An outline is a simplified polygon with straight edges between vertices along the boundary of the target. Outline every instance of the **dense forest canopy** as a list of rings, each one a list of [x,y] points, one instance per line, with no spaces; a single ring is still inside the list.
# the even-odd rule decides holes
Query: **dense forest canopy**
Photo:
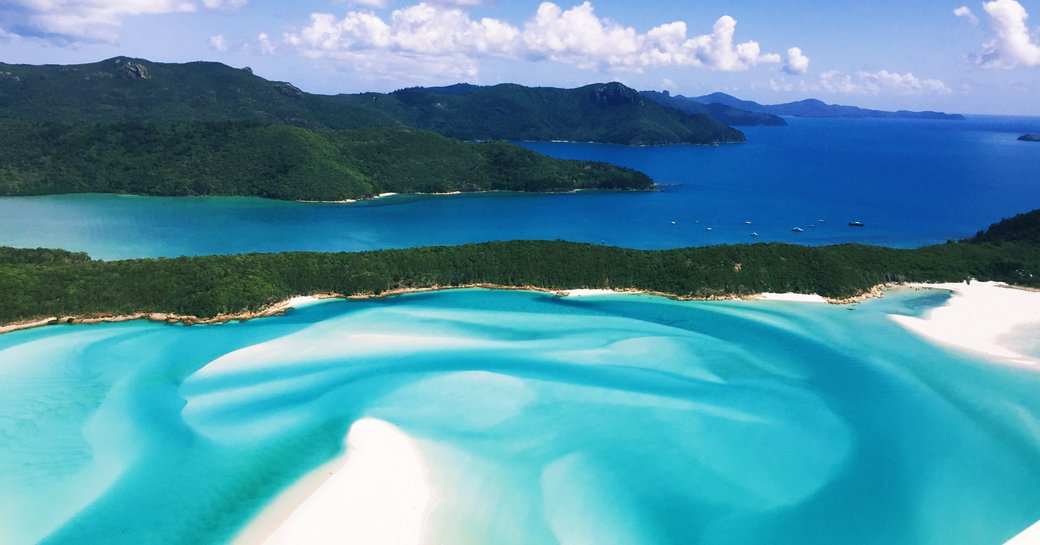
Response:
[[[291,296],[317,293],[376,294],[399,289],[488,284],[556,289],[595,288],[640,289],[683,297],[706,297],[773,292],[817,293],[829,297],[851,297],[881,283],[962,281],[972,279],[1002,281],[1025,286],[1040,287],[1040,238],[1030,235],[1040,229],[1040,210],[997,224],[970,240],[908,250],[849,244],[823,247],[808,247],[774,243],[646,251],[558,241],[517,241],[348,253],[319,253],[301,252],[108,261],[93,261],[80,254],[44,249],[32,250],[0,249],[0,293],[4,293],[0,324],[52,316],[165,312],[203,317],[259,309]]]
[[[691,115],[659,104],[618,83],[602,83],[574,89],[544,88],[506,84],[487,87],[415,88],[389,93],[322,95],[308,94],[289,83],[264,80],[248,69],[237,69],[215,62],[157,63],[123,56],[91,64],[31,66],[0,63],[0,118],[68,123],[147,123],[170,124],[229,121],[300,126],[315,129],[344,129],[378,126],[408,126],[466,140],[566,140],[638,145],[671,144],[712,144],[744,141],[744,135],[705,113]]]
[[[653,181],[639,172],[602,163],[553,159],[505,142],[468,143],[404,127],[380,127],[333,131],[320,131],[284,125],[262,125],[233,122],[162,125],[122,124],[61,124],[0,120],[0,195],[108,192],[172,196],[195,195],[253,196],[301,200],[337,200],[366,197],[386,192],[399,193],[502,190],[517,191],[568,191],[576,189],[651,189]]]

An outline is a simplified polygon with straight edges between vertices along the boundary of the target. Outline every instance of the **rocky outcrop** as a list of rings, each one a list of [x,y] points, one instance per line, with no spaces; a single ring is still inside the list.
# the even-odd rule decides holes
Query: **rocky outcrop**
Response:
[[[300,98],[304,96],[304,92],[295,86],[290,83],[279,83],[274,86],[277,91],[281,94],[287,97],[292,98]]]
[[[150,75],[146,66],[140,63],[129,60],[118,59],[115,61],[118,66],[117,73],[120,78],[131,80],[141,80],[150,79]]]
[[[624,85],[616,82],[612,82],[599,86],[592,91],[589,96],[590,101],[601,107],[607,107],[641,103],[643,102],[642,98],[639,92]]]

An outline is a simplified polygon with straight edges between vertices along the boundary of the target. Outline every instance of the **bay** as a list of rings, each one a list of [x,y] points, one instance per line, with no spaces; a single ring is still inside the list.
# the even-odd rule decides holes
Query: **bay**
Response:
[[[60,247],[107,259],[295,250],[350,251],[518,239],[559,239],[645,249],[773,241],[816,245],[852,242],[911,248],[963,238],[1003,218],[1040,207],[1040,145],[1015,140],[1022,133],[1040,127],[1040,118],[970,117],[964,121],[789,119],[789,127],[747,127],[748,144],[713,147],[671,146],[638,148],[578,143],[520,143],[529,148],[556,157],[605,161],[645,171],[663,186],[656,193],[586,192],[557,195],[515,194],[475,194],[440,196],[398,196],[351,204],[292,203],[251,198],[164,198],[94,194],[0,198],[0,244],[21,247]],[[862,221],[865,227],[848,227],[849,221]]]

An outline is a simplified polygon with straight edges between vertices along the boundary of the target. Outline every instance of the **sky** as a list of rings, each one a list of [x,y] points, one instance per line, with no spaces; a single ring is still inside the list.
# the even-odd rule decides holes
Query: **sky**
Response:
[[[250,66],[256,74],[271,80],[288,81],[311,93],[385,91],[419,85],[516,83],[569,88],[601,81],[619,81],[635,88],[661,90],[691,96],[720,91],[768,104],[814,97],[828,102],[884,109],[937,110],[962,113],[1040,115],[1040,0],[875,0],[871,1],[749,0],[587,0],[425,0],[0,0],[0,62],[33,64],[94,62],[123,54],[159,62],[217,61],[236,67]]]

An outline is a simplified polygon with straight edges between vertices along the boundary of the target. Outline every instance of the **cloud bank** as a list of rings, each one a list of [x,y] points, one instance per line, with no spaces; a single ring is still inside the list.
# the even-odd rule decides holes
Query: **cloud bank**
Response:
[[[976,64],[983,68],[999,68],[1040,67],[1040,41],[1035,34],[1031,34],[1027,21],[1029,16],[1024,6],[1016,0],[993,0],[982,4],[983,9],[988,16],[987,27],[989,39],[981,45],[981,52],[972,57]],[[953,11],[955,15],[966,18],[974,24],[979,24],[979,18],[965,5]]]
[[[353,10],[341,18],[325,13],[314,13],[305,29],[284,34],[284,41],[309,58],[370,59],[375,55],[427,61],[449,68],[462,66],[469,72],[481,57],[554,61],[586,69],[639,72],[652,67],[692,67],[728,71],[743,71],[761,64],[781,64],[780,54],[763,52],[756,41],[735,42],[736,20],[724,15],[715,22],[710,34],[690,36],[685,22],[678,21],[659,25],[644,33],[597,15],[588,1],[565,10],[553,2],[543,2],[526,22],[519,26],[494,18],[471,18],[467,11],[441,3],[426,2],[394,10],[385,18],[369,10]],[[808,60],[797,47],[794,55],[789,49],[787,66],[796,74],[808,69]],[[457,0],[452,4],[471,3]]]
[[[115,42],[119,37],[115,31],[122,23],[124,18],[131,16],[191,12],[197,11],[200,7],[206,9],[236,9],[245,5],[249,0],[202,0],[201,4],[193,0],[5,0],[0,11],[0,27],[7,28],[11,34],[27,37],[40,37],[54,40],[71,42],[86,41]]]
[[[848,74],[840,71],[832,70],[820,74],[815,88],[824,91],[833,93],[871,95],[889,94],[910,95],[933,94],[948,94],[953,91],[942,81],[935,79],[919,78],[911,72],[902,74],[885,70],[874,72],[858,71],[853,74]]]

